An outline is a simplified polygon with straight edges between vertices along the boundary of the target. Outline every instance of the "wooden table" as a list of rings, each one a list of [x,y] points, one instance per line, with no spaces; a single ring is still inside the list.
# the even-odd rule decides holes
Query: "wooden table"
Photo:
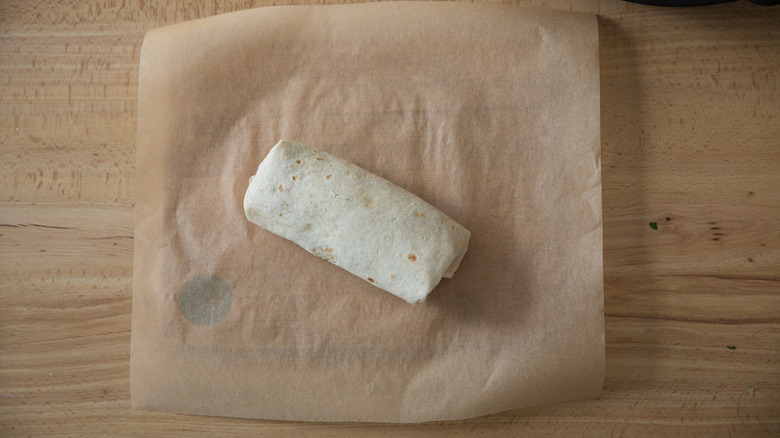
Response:
[[[128,386],[134,207],[136,97],[139,50],[144,34],[149,28],[264,4],[245,1],[201,2],[63,1],[45,3],[20,0],[0,2],[0,375],[0,435],[173,435],[364,436],[374,434],[393,436],[535,435],[554,436],[660,435],[671,436],[709,435],[780,436],[780,7],[769,8],[741,2],[698,8],[658,8],[613,1],[538,1],[533,6],[599,13],[602,102],[602,147],[607,368],[604,394],[600,399],[512,411],[466,421],[405,425],[291,423],[188,416],[130,410]]]

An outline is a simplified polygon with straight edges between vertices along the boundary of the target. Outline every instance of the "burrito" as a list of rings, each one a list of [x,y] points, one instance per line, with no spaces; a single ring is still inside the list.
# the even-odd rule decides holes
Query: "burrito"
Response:
[[[352,163],[315,148],[281,139],[259,165],[256,175],[251,178],[244,199],[244,210],[249,221],[277,235],[293,242],[312,254],[342,268],[365,281],[413,304],[422,303],[443,278],[452,278],[467,250],[470,232],[451,218],[410,192]]]

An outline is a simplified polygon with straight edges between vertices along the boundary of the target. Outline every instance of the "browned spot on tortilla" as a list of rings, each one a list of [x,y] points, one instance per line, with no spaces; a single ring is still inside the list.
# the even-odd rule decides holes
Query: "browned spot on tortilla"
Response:
[[[295,181],[296,180],[296,176],[292,176],[292,180]]]
[[[390,275],[391,279],[393,279],[398,278],[394,275],[392,274]]]
[[[455,225],[452,225],[451,227],[451,231],[452,229],[453,231],[457,229],[456,228]]]
[[[278,189],[280,190],[278,191],[283,191],[283,186],[281,185],[279,185]]]
[[[324,158],[320,157],[315,158],[319,161],[320,161],[324,160]]]
[[[372,202],[372,200],[370,198],[364,197],[363,200],[365,204],[365,206],[369,207]]]
[[[279,217],[283,217],[283,213],[279,213]]]
[[[413,261],[411,262],[416,262],[417,260],[417,256],[413,254],[409,254],[411,255],[408,255],[408,260]]]
[[[313,254],[320,258],[324,260],[329,261],[335,260],[334,252],[335,251],[331,248],[318,247],[310,250]]]
[[[325,261],[331,261],[335,259],[332,248],[326,248],[321,247],[315,248],[310,250],[313,254]]]
[[[419,212],[415,210],[414,213],[415,217],[424,217],[422,218],[426,217],[424,213],[420,212]]]
[[[330,175],[330,174],[326,176],[327,177],[325,178],[329,180],[333,178],[333,175]]]
[[[297,165],[298,164],[301,164],[301,160],[296,160]]]
[[[372,283],[375,283],[375,280],[372,278],[368,277],[367,279],[370,283],[374,284]]]

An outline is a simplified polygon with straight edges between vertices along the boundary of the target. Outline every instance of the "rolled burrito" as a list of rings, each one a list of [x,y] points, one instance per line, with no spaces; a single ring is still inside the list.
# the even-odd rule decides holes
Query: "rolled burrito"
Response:
[[[345,160],[303,144],[283,140],[275,145],[259,166],[256,175],[251,178],[244,200],[244,210],[249,221],[300,246],[308,252],[340,267],[369,283],[414,304],[422,303],[443,278],[452,278],[467,250],[470,232],[442,212],[406,190]]]

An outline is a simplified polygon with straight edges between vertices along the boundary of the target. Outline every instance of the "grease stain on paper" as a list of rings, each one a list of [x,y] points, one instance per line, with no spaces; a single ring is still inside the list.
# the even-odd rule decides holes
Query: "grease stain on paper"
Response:
[[[231,306],[232,300],[232,294],[229,286],[223,279],[215,275],[198,275],[185,283],[180,292],[178,300],[179,308],[184,317],[193,324],[205,326],[216,324],[226,316]]]

